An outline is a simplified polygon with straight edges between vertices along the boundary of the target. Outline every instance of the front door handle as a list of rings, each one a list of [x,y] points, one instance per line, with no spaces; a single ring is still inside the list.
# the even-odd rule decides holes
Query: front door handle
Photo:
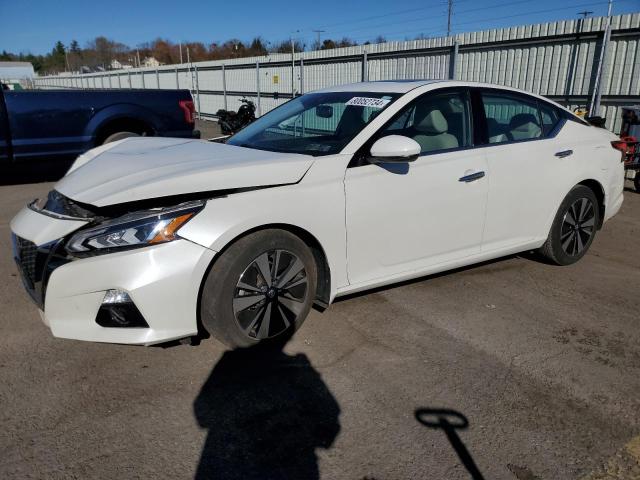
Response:
[[[459,181],[462,182],[469,183],[480,179],[484,177],[486,172],[482,171],[478,171],[480,172],[477,172],[465,175],[463,177],[459,178]]]
[[[573,154],[573,150],[569,150],[560,151],[555,153],[555,156],[559,158],[564,158],[569,156]]]

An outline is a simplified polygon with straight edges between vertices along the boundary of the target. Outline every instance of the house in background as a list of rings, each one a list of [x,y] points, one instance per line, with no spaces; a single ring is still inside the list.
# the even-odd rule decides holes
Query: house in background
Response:
[[[32,81],[35,75],[33,66],[30,62],[10,61],[0,61],[0,81],[7,84],[24,82],[28,82]]]
[[[163,64],[154,57],[146,57],[142,62],[142,66],[145,67],[157,67]]]
[[[133,68],[131,64],[123,63],[116,59],[113,59],[110,64],[110,69],[112,70],[116,70]]]

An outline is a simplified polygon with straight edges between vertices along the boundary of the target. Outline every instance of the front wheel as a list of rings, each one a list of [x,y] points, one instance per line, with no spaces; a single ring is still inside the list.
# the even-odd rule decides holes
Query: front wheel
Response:
[[[313,254],[301,239],[287,231],[270,229],[247,235],[231,245],[213,265],[204,283],[200,307],[201,320],[207,331],[229,347],[246,347],[284,337],[294,332],[307,317],[315,297],[317,277],[317,269]]]
[[[578,185],[572,189],[563,201],[556,215],[546,242],[540,249],[540,253],[549,260],[559,265],[569,265],[574,263],[584,256],[593,242],[600,218],[599,204],[593,190],[583,185]]]

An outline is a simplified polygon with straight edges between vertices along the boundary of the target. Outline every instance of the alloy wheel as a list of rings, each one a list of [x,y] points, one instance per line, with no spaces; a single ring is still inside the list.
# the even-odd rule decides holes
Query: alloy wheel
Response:
[[[560,240],[563,251],[570,256],[576,256],[581,254],[588,245],[595,231],[595,220],[596,212],[592,201],[584,197],[574,201],[565,213],[561,227],[561,233]]]
[[[260,340],[274,337],[282,333],[295,323],[298,316],[304,309],[307,292],[307,274],[303,262],[292,252],[280,249],[275,249],[263,253],[253,260],[241,274],[234,291],[233,302],[233,310],[236,322],[242,331],[250,338]]]

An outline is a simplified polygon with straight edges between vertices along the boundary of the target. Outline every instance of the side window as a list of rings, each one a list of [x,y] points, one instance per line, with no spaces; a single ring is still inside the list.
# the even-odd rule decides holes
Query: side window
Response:
[[[543,135],[546,136],[554,129],[560,120],[561,114],[556,108],[550,105],[540,102],[540,112],[542,120]]]
[[[487,124],[488,141],[492,144],[539,138],[543,135],[538,113],[537,103],[520,97],[506,94],[482,93],[482,98]]]
[[[469,104],[466,96],[459,92],[439,94],[426,94],[413,102],[400,111],[388,126],[383,129],[378,136],[399,135],[410,137],[420,144],[422,153],[429,153],[471,146]]]

